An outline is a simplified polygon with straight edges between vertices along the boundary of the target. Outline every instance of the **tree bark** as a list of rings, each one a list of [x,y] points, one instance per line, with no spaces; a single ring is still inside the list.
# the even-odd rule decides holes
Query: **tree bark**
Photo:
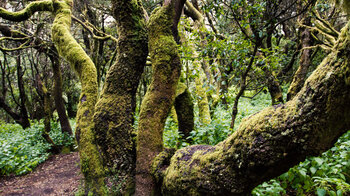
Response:
[[[193,100],[191,95],[187,87],[184,83],[179,82],[177,89],[176,96],[174,104],[176,112],[176,114],[178,122],[178,129],[179,133],[183,135],[182,138],[191,145],[192,141],[192,140],[187,138],[190,136],[190,132],[195,129],[194,128],[194,121],[193,104]]]
[[[97,143],[100,147],[105,165],[109,168],[110,176],[118,175],[118,180],[113,183],[120,188],[121,194],[132,194],[135,188],[134,184],[136,156],[134,140],[134,130],[133,126],[136,103],[136,93],[139,81],[145,65],[148,52],[147,41],[146,23],[143,14],[143,9],[141,1],[121,0],[113,0],[114,16],[117,22],[118,36],[118,50],[116,63],[110,69],[107,75],[105,84],[101,94],[101,97],[97,104],[94,118]]]
[[[174,18],[180,17],[176,15],[181,15],[181,10],[179,4],[183,6],[184,1],[165,1],[163,7],[157,9],[151,16],[148,24],[149,34],[149,48],[153,71],[153,75],[151,83],[143,100],[140,113],[139,124],[137,140],[136,182],[136,190],[135,195],[150,195],[158,193],[157,187],[150,173],[151,165],[153,159],[157,154],[163,150],[163,140],[162,140],[164,125],[170,109],[174,102],[177,84],[180,76],[181,68],[180,58],[178,54],[177,45],[173,37],[178,34],[173,34],[174,30]],[[180,9],[180,13],[175,11]]]
[[[304,49],[302,50],[298,69],[297,70],[294,75],[293,80],[288,90],[287,96],[287,100],[291,100],[300,90],[303,86],[306,79],[306,76],[309,68],[311,64],[311,54],[312,50],[310,49],[305,49],[311,46],[311,33],[309,29],[304,27],[301,27],[301,42],[302,48],[306,48]],[[312,18],[309,17],[305,18],[304,24],[310,26],[311,24],[311,19]]]
[[[59,60],[58,56],[52,55],[50,56],[49,56],[51,60],[53,72],[54,82],[53,94],[56,108],[58,114],[62,132],[71,135],[73,135],[72,129],[69,122],[64,103],[64,99],[62,97],[62,79]]]
[[[166,195],[248,195],[256,185],[281,174],[294,165],[303,160],[308,156],[318,155],[332,146],[338,137],[350,129],[350,85],[350,22],[341,32],[340,37],[332,51],[307,80],[301,90],[293,99],[282,105],[272,106],[244,120],[237,131],[224,141],[215,146],[196,145],[179,150],[173,156],[165,152],[160,154],[154,161],[153,166],[158,182],[162,184],[162,193]]]
[[[73,4],[73,0],[65,0],[63,1],[54,1],[53,5],[55,18],[52,28],[52,38],[59,53],[63,57],[68,61],[76,72],[81,82],[82,87],[79,102],[76,120],[77,121],[76,136],[79,146],[79,150],[81,165],[81,170],[84,175],[86,194],[91,193],[95,195],[102,195],[106,193],[104,182],[104,178],[105,172],[103,168],[99,152],[95,143],[95,138],[93,116],[98,93],[97,80],[97,74],[95,66],[92,61],[87,55],[83,49],[72,36],[70,33],[71,17],[71,12]]]
[[[21,61],[20,56],[18,56],[16,61],[17,69],[17,80],[19,92],[20,100],[20,106],[19,104],[20,110],[21,126],[25,129],[29,127],[30,127],[30,124],[27,109],[25,103],[26,105],[26,101],[27,95],[26,97],[25,89],[23,81],[23,76],[24,74],[22,70]]]

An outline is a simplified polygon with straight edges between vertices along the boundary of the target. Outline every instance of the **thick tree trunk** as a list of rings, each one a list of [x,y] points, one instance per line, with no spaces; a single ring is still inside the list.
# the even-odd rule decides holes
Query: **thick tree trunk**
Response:
[[[181,11],[175,12],[176,8],[181,7],[181,3],[175,1],[166,1],[162,7],[153,12],[148,25],[149,33],[149,49],[152,63],[153,71],[152,81],[144,98],[142,104],[140,114],[137,142],[136,182],[136,195],[152,195],[158,192],[156,184],[154,184],[153,179],[150,173],[151,165],[152,161],[157,154],[163,150],[163,142],[162,137],[166,118],[173,103],[175,98],[177,84],[180,76],[181,66],[180,58],[178,54],[177,45],[174,39],[173,34],[174,29],[173,25],[178,23],[173,22],[174,18],[179,17],[182,9],[176,9]],[[183,7],[184,2],[181,2]]]
[[[121,194],[131,194],[134,190],[134,181],[136,157],[135,146],[133,139],[133,127],[134,115],[136,104],[136,93],[139,81],[145,65],[148,52],[146,25],[143,16],[143,9],[141,1],[121,0],[113,0],[114,16],[116,18],[118,31],[118,50],[116,63],[109,70],[100,99],[97,104],[94,118],[97,143],[100,147],[104,163],[109,169],[111,177],[118,175],[118,180],[113,183],[120,188]]]
[[[350,129],[350,71],[350,22],[343,30],[332,52],[323,61],[309,78],[299,93],[291,100],[283,105],[272,106],[244,120],[238,130],[223,142],[215,146],[192,146],[177,151],[170,161],[171,153],[163,152],[155,160],[153,167],[158,183],[162,183],[162,190],[165,195],[246,195],[257,185],[281,174],[294,165],[303,160],[308,156],[318,155],[332,146],[338,137]]]

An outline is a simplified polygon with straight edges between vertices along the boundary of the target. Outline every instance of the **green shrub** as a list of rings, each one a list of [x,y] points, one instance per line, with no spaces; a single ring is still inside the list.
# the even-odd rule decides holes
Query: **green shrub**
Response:
[[[21,175],[29,172],[39,164],[46,160],[49,155],[48,150],[50,149],[51,145],[46,142],[42,137],[42,133],[44,130],[44,125],[40,122],[33,122],[30,128],[23,130],[22,127],[17,124],[0,124],[0,175],[11,175],[9,174]],[[56,122],[51,122],[51,128],[50,135],[55,143],[55,144],[60,145],[69,145],[73,144],[73,138],[69,136],[62,133],[59,124]]]

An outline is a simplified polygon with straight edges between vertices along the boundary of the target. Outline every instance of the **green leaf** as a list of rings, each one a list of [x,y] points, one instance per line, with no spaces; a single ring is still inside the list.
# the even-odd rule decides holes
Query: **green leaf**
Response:
[[[342,196],[343,194],[342,190],[337,190],[337,196]]]
[[[310,170],[311,173],[314,174],[316,173],[317,169],[315,167],[311,167]]]
[[[317,157],[313,159],[320,165],[322,165],[323,161],[321,158]]]
[[[319,188],[317,190],[317,195],[320,196],[325,196],[327,192],[325,189]]]

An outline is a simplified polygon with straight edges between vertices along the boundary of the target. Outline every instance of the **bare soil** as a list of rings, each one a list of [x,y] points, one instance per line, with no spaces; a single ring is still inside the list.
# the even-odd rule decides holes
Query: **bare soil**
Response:
[[[19,176],[5,177],[0,178],[0,195],[3,196],[43,196],[41,195],[60,196],[73,195],[78,189],[81,183],[82,176],[80,172],[79,161],[79,156],[77,152],[66,154],[53,155],[45,162],[39,166],[32,172],[28,174],[23,176]]]

